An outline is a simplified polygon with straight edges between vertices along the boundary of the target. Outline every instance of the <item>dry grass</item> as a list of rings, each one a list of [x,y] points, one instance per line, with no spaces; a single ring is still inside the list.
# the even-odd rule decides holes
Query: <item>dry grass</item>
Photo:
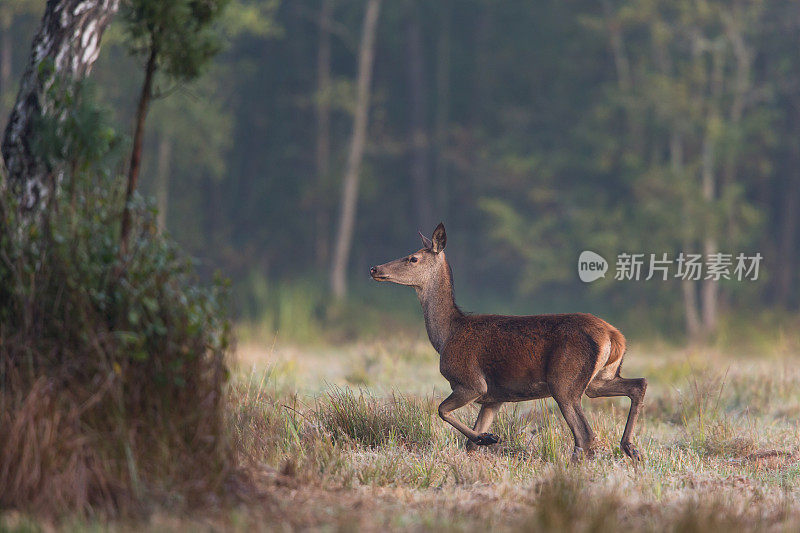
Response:
[[[258,530],[565,531],[786,531],[800,528],[800,455],[797,423],[790,415],[800,410],[800,372],[787,359],[727,359],[723,354],[682,352],[630,353],[624,374],[646,376],[651,383],[645,410],[635,438],[646,459],[637,465],[622,455],[618,445],[627,412],[628,399],[585,400],[584,405],[601,447],[595,459],[570,465],[571,437],[552,400],[506,405],[492,428],[504,438],[502,444],[468,453],[462,437],[436,417],[436,404],[447,390],[444,380],[436,377],[437,358],[425,344],[401,340],[396,351],[392,342],[307,351],[294,348],[267,350],[259,362],[252,347],[246,348],[249,358],[234,375],[230,389],[230,430],[242,479],[248,479],[243,504],[210,506],[207,512],[189,516],[155,513],[145,522],[103,524],[103,528],[169,530]],[[363,370],[368,386],[354,387],[347,377],[372,352],[374,362]],[[5,515],[0,526],[28,525],[25,515]],[[471,424],[477,410],[469,408],[459,414]],[[95,527],[80,521],[76,528]]]
[[[15,406],[13,401],[3,401],[0,423],[7,438],[0,439],[0,455],[3,459],[0,468],[0,496],[6,505],[21,505],[33,509],[71,509],[88,510],[93,505],[113,506],[113,496],[119,485],[104,468],[101,455],[97,449],[101,444],[87,437],[80,424],[81,413],[78,405],[55,393],[55,387],[43,377],[34,382],[27,394]]]

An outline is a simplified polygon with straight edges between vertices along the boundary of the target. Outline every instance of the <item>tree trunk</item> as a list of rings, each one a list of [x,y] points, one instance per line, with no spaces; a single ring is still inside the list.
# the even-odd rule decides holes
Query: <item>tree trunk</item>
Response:
[[[416,10],[416,6],[412,6],[412,12],[409,16],[407,25],[408,81],[410,111],[409,136],[411,151],[411,158],[410,170],[412,185],[412,202],[416,217],[415,222],[420,230],[427,232],[434,225],[429,176],[428,148],[429,144],[425,116],[426,118],[424,53],[419,19]]]
[[[157,224],[158,230],[162,233],[166,231],[166,227],[169,197],[169,189],[171,165],[172,144],[167,136],[162,134],[159,141],[157,167],[156,178],[157,178],[156,189],[157,217]]]
[[[0,113],[5,116],[4,94],[11,90],[11,80],[12,58],[13,43],[11,37],[11,30],[12,18],[9,14],[6,20],[0,20],[2,25],[0,39]]]
[[[436,152],[435,173],[435,206],[441,220],[447,220],[449,209],[449,190],[447,172],[446,154],[450,98],[449,92],[450,84],[451,27],[452,10],[450,0],[441,0],[440,7],[443,13],[437,46],[436,81],[437,87],[435,125],[435,148]]]
[[[136,123],[128,176],[121,231],[121,246],[120,250],[123,255],[127,254],[132,221],[130,205],[133,194],[137,186],[140,169],[146,117],[152,95],[152,85],[156,67],[157,49],[151,45],[151,51],[147,62],[144,80],[136,112]]]
[[[687,338],[691,340],[696,340],[700,338],[702,329],[698,311],[697,298],[697,294],[695,282],[687,280],[682,280],[681,285],[684,307],[685,323]]]
[[[681,280],[681,287],[683,299],[685,324],[687,337],[694,340],[700,336],[701,329],[701,325],[697,302],[697,293],[695,282],[690,280]],[[678,132],[673,132],[670,138],[670,160],[672,173],[674,178],[680,181],[683,177],[684,168],[683,153],[683,144],[681,136]],[[683,245],[684,252],[688,253],[691,247],[688,236],[684,236]],[[683,215],[684,223],[684,227],[688,226],[688,215],[684,209]]]
[[[484,113],[487,109],[490,92],[491,70],[490,66],[492,55],[491,44],[492,16],[492,3],[483,3],[474,31],[475,61],[475,71],[473,81],[473,91],[471,111],[471,121],[474,128],[478,128],[482,125]]]
[[[4,134],[2,152],[8,171],[8,181],[15,193],[20,196],[21,207],[28,212],[39,208],[52,192],[51,187],[57,180],[52,179],[50,169],[32,153],[35,123],[38,117],[53,111],[47,91],[57,77],[73,82],[80,80],[89,73],[99,53],[102,34],[118,8],[118,0],[48,0],[39,30],[33,40],[31,56],[21,82],[19,93]],[[41,67],[49,63],[53,69]]]
[[[603,10],[606,21],[609,38],[609,43],[617,76],[618,85],[626,94],[632,87],[630,66],[622,38],[622,33],[621,24],[608,1],[604,0],[602,3]]]
[[[782,195],[782,201],[780,207],[779,251],[777,259],[776,294],[778,303],[787,310],[793,307],[797,274],[796,245],[797,241],[798,213],[800,209],[800,171],[797,166],[800,162],[800,150],[795,145],[791,152],[791,159],[795,162],[791,166],[792,170],[786,173],[784,180],[784,185],[781,189]]]
[[[712,136],[711,124],[720,116],[719,107],[722,96],[724,69],[724,57],[721,50],[717,49],[713,52],[710,78],[709,113],[706,119],[706,129],[702,145],[701,160],[701,185],[702,195],[707,205],[711,208],[712,203],[719,193],[714,172],[716,158],[715,141]],[[712,333],[716,330],[718,319],[718,306],[719,284],[717,280],[704,280],[701,290],[701,295],[703,334],[707,335]],[[716,229],[707,227],[704,242],[704,252],[706,260],[712,254],[717,252],[718,245],[717,236],[713,233]]]
[[[702,285],[701,294],[702,312],[703,334],[710,334],[716,329],[717,321],[717,310],[718,282],[713,280],[704,280]],[[713,171],[714,151],[710,141],[707,137],[703,144],[702,155],[702,168],[701,173],[703,198],[710,204],[714,197],[714,180]],[[715,238],[709,234],[704,238],[704,252],[706,260],[711,254],[716,252],[717,244]]]
[[[347,289],[347,267],[355,226],[359,176],[365,141],[370,95],[370,90],[377,24],[381,0],[368,0],[365,15],[358,62],[356,105],[353,130],[342,188],[341,211],[338,226],[334,258],[331,273],[331,286],[334,296],[338,299],[345,298]]]
[[[320,9],[319,22],[319,41],[317,59],[317,85],[316,112],[317,127],[316,136],[316,166],[317,180],[314,205],[315,229],[315,256],[318,267],[322,269],[329,259],[329,215],[326,191],[330,170],[330,134],[331,40],[330,26],[332,17],[333,0],[322,0]]]
[[[734,130],[740,130],[747,96],[752,92],[752,63],[754,54],[747,45],[743,34],[744,30],[743,26],[732,14],[725,12],[722,17],[725,27],[726,34],[732,46],[735,60],[735,67],[733,79],[733,94],[729,114],[729,121]],[[738,161],[737,155],[740,150],[728,150],[722,177],[721,189],[731,186],[737,181]],[[729,232],[733,232],[735,224],[734,214],[733,210],[729,210],[727,223]],[[737,137],[741,135],[741,131],[736,131]]]
[[[701,291],[703,335],[707,335],[716,329],[717,321],[718,282],[713,280],[703,280]],[[715,196],[714,178],[713,171],[714,152],[711,141],[707,137],[703,143],[702,154],[702,168],[701,173],[703,198],[710,205]],[[712,235],[707,234],[704,240],[704,250],[705,258],[708,259],[709,255],[716,252],[717,245],[716,240]]]
[[[634,87],[634,81],[631,72],[630,62],[626,49],[619,12],[614,10],[609,1],[603,0],[602,6],[609,39],[609,45],[615,68],[618,89],[625,98],[630,98]],[[644,131],[646,127],[638,110],[633,111],[629,110],[625,117],[626,138],[625,143],[631,152],[645,159],[646,144]],[[671,67],[668,59],[668,55],[663,53],[663,46],[656,46],[654,52],[656,65],[663,75],[669,76]],[[617,166],[625,156],[620,150],[617,155]]]

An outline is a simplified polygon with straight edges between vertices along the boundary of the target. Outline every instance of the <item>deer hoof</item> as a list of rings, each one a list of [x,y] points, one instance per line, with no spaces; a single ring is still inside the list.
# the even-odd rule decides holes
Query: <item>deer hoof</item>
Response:
[[[571,461],[573,464],[582,462],[586,455],[582,447],[575,446],[571,457]]]
[[[630,443],[621,443],[621,448],[624,453],[629,457],[635,461],[641,461],[642,459],[641,455],[635,447]]]
[[[500,442],[500,437],[494,434],[488,433],[481,433],[474,442],[476,445],[485,446],[495,444]]]

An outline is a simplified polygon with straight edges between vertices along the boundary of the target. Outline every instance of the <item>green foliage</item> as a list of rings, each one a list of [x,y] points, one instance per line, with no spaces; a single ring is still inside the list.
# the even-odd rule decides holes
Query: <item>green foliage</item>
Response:
[[[38,133],[34,140],[33,152],[51,169],[57,169],[66,164],[73,178],[69,186],[73,191],[77,176],[89,173],[100,174],[106,177],[110,176],[114,162],[120,157],[122,140],[112,126],[108,118],[110,113],[109,109],[95,103],[95,86],[85,82],[75,85],[57,77],[48,89],[48,100],[55,109],[63,110],[62,116],[56,116],[51,113],[38,117],[34,125]],[[51,68],[43,63],[41,68]]]
[[[244,316],[249,318],[255,327],[267,331],[268,335],[277,334],[283,339],[295,339],[307,342],[318,340],[321,336],[325,310],[325,292],[319,284],[308,281],[288,282],[274,285],[265,277],[253,272],[241,285],[239,296],[239,304]]]
[[[193,84],[191,90],[180,90],[168,98],[160,99],[154,102],[149,120],[150,127],[157,133],[159,141],[166,140],[174,146],[170,175],[171,181],[176,181],[180,187],[201,184],[203,178],[219,181],[224,178],[226,170],[226,156],[232,144],[231,140],[232,118],[223,106],[213,79],[209,74]],[[190,175],[184,175],[180,172],[186,168],[192,168],[196,171]],[[150,144],[155,155],[156,142]],[[155,170],[155,165],[150,164],[148,168]]]
[[[125,0],[122,5],[122,16],[125,21],[129,37],[128,43],[132,54],[146,58],[152,54],[157,57],[158,69],[162,70],[170,77],[180,81],[186,81],[197,77],[210,58],[214,56],[220,49],[219,37],[213,27],[213,23],[218,19],[228,0],[177,0],[166,2],[158,0]]]
[[[358,305],[366,292],[387,292],[367,285],[366,268],[414,249],[418,221],[411,167],[416,144],[409,134],[411,69],[408,25],[416,16],[421,34],[424,185],[437,217],[447,224],[458,296],[470,310],[501,312],[591,311],[618,321],[623,330],[659,334],[677,343],[684,339],[686,303],[679,283],[619,283],[607,278],[588,285],[576,279],[574,264],[579,251],[591,249],[610,259],[620,252],[702,252],[705,241],[713,240],[720,250],[764,253],[763,279],[756,283],[721,283],[718,308],[723,316],[798,309],[800,290],[794,196],[800,134],[797,112],[798,58],[794,44],[800,28],[795,2],[650,0],[541,2],[474,0],[461,7],[452,2],[385,3],[381,16],[368,138],[350,268]],[[326,309],[325,283],[338,212],[339,185],[352,123],[355,54],[363,16],[363,2],[334,2],[330,22],[330,85],[320,88],[320,1],[231,0],[228,5],[180,2],[130,1],[104,37],[102,53],[91,75],[100,82],[99,94],[114,110],[116,123],[128,126],[140,86],[132,71],[141,67],[154,37],[163,41],[155,85],[171,98],[153,102],[144,148],[140,191],[154,193],[161,142],[170,147],[167,229],[210,269],[220,267],[235,280],[236,290],[247,298],[251,270],[267,277],[268,299],[236,308],[246,319],[262,313],[272,331],[295,327],[278,321],[279,285],[313,278],[315,294],[287,288],[310,301],[293,337],[302,338],[335,317],[350,337],[361,328],[357,312]],[[28,50],[15,43],[28,41],[43,0],[17,1],[0,4],[10,21],[12,79],[21,75]],[[318,104],[330,106],[327,175],[317,176]],[[707,198],[702,185],[705,145],[713,148],[710,159],[715,191]],[[208,69],[194,84],[184,86],[185,76],[204,60]],[[0,87],[2,102],[13,102],[16,85]],[[722,337],[732,338],[721,315]],[[170,73],[172,62],[187,71]],[[223,43],[225,51],[206,60]]]
[[[232,38],[244,34],[248,34],[260,37],[275,37],[282,36],[282,29],[275,22],[275,14],[280,4],[279,0],[232,0],[222,15],[221,20],[225,33]]]

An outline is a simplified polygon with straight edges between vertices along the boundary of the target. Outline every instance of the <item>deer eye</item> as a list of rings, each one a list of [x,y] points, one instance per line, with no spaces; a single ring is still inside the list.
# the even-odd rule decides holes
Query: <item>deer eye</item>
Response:
[[[413,256],[409,258],[409,261],[412,263],[416,263],[418,260],[418,258],[414,256]]]

